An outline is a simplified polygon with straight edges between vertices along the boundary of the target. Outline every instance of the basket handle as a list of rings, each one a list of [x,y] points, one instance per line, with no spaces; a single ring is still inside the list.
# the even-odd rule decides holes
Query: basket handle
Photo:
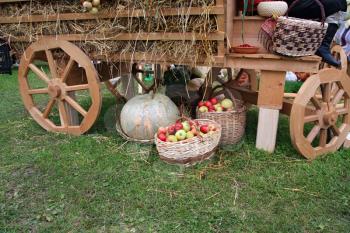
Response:
[[[321,21],[322,24],[324,24],[326,20],[326,16],[324,6],[320,1],[321,0],[314,0],[320,7],[322,20]],[[295,0],[289,7],[285,15],[285,16],[289,17],[288,16],[290,12],[296,5],[296,4],[300,2],[300,0]]]

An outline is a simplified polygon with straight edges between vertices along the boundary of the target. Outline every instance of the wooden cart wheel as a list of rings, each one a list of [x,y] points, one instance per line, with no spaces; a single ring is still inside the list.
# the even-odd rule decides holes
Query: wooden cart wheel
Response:
[[[53,40],[43,40],[33,43],[25,52],[21,60],[18,74],[19,86],[23,101],[26,108],[34,119],[45,129],[52,132],[62,132],[77,135],[82,134],[89,130],[96,120],[100,112],[101,104],[100,84],[98,79],[98,75],[89,57],[73,44],[67,41],[51,39]],[[74,95],[81,93],[88,93],[91,103],[80,104]],[[41,109],[35,99],[39,99],[43,96],[47,98],[44,102]],[[48,61],[42,66],[42,61]]]
[[[341,67],[340,69],[345,72],[347,72],[348,66],[348,59],[346,54],[342,47],[339,45],[334,45],[332,48],[331,52],[334,58],[339,61],[341,62]],[[322,62],[320,66],[320,69],[327,68],[332,68],[332,66],[326,63]]]
[[[350,79],[344,71],[331,68],[327,68],[322,70],[317,74],[310,77],[303,85],[294,101],[291,113],[290,122],[290,131],[292,142],[296,149],[304,156],[309,159],[314,159],[323,154],[337,151],[343,144],[350,129]]]

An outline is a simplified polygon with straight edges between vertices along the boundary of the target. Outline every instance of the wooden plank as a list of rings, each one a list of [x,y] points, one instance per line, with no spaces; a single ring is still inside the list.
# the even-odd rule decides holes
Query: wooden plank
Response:
[[[172,63],[182,65],[193,64],[193,60],[187,58],[183,59],[180,60],[172,57],[166,56],[155,56],[154,54],[148,53],[138,52],[134,52],[136,53],[124,53],[122,54],[118,53],[114,53],[108,56],[97,54],[90,54],[90,57],[97,60],[104,60],[110,62],[145,62],[163,64],[167,64]],[[202,65],[206,65],[210,64],[214,66],[223,66],[224,62],[224,57],[218,56],[214,56],[212,62],[211,58],[206,57],[200,58],[196,61],[196,66]]]
[[[225,32],[215,32],[205,35],[198,33],[194,33],[188,32],[190,33],[123,33],[107,35],[99,34],[70,34],[46,36],[39,36],[35,38],[30,38],[26,36],[10,37],[11,42],[30,42],[34,40],[45,39],[45,40],[56,39],[71,41],[90,41],[88,40],[96,41],[94,40],[103,41],[127,41],[131,40],[140,41],[190,41],[199,40],[220,41],[224,41]]]
[[[67,118],[68,124],[71,126],[79,126],[80,124],[79,119],[79,115],[77,111],[69,104],[65,102],[64,101],[64,106],[67,114]],[[68,96],[72,98],[72,99],[76,101],[76,96],[74,91],[67,93]]]
[[[271,71],[262,71],[261,74],[259,93],[258,104],[259,107],[267,108],[272,109],[278,109],[278,110],[282,109],[283,105],[284,88],[285,82],[285,72]]]
[[[255,54],[251,55],[245,54],[231,54],[226,54],[226,62],[225,66],[230,67],[237,67],[247,69],[265,70],[280,71],[306,72],[313,73],[318,73],[319,69],[319,65],[321,61],[319,57],[313,56],[304,57],[300,58],[287,58],[287,57],[270,54]]]
[[[226,28],[226,19],[225,15],[218,15],[217,18],[217,30],[225,32]],[[225,49],[225,42],[223,41],[219,41],[218,44],[218,55],[220,56],[224,56],[226,52]],[[223,7],[224,7],[224,0],[216,0],[216,6]],[[226,35],[225,36],[226,38]]]
[[[275,149],[277,134],[278,125],[279,117],[279,110],[263,108],[259,108],[259,116],[258,129],[256,143],[256,148],[259,149],[272,153]]]
[[[227,53],[229,53],[229,49],[233,44],[233,38],[234,40],[233,33],[233,18],[235,14],[236,10],[236,1],[226,1],[226,33]]]
[[[28,2],[31,0],[0,0],[0,4],[3,3],[7,3],[22,2]]]
[[[210,15],[225,15],[225,10],[223,6],[212,6],[214,7],[203,8],[199,7],[187,8],[166,8],[151,10],[145,15],[145,11],[141,9],[137,10],[137,9],[113,11],[105,10],[101,11],[97,14],[83,13],[68,13],[49,15],[35,15],[12,17],[0,17],[0,24],[24,23],[41,22],[56,22],[57,20],[62,21],[68,21],[72,20],[76,21],[85,20],[104,19],[108,19],[138,17],[146,17],[144,16],[152,17],[157,15],[166,16],[176,16],[191,15],[195,16],[198,15],[202,15],[204,12]]]

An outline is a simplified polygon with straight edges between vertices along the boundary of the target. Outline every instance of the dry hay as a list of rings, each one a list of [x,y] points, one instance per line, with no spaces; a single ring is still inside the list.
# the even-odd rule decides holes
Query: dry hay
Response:
[[[79,0],[59,0],[55,1],[49,0],[33,0],[29,2],[9,3],[1,4],[0,16],[11,16],[32,15],[36,14],[40,15],[62,13],[72,13],[83,12],[81,5]],[[118,12],[118,10],[127,10],[142,9],[146,12],[151,9],[168,8],[191,7],[202,7],[211,6],[215,4],[215,0],[101,0],[101,9],[108,10],[112,12]]]
[[[142,17],[118,18],[118,13],[122,10],[128,10],[131,12],[136,9],[143,10],[145,13],[151,9],[170,7],[207,7],[208,10],[215,2],[214,0],[160,0],[156,1],[144,0],[118,0],[101,1],[103,10],[113,11],[117,17],[113,19],[99,19],[79,21],[64,21],[32,23],[21,23],[0,25],[0,37],[9,38],[10,41],[19,37],[27,37],[31,42],[43,35],[84,34],[93,34],[116,35],[120,33],[165,32],[194,32],[204,35],[217,31],[217,24],[215,16],[211,16],[207,13],[197,16],[190,16],[182,12],[175,16],[170,16]],[[91,53],[109,56],[115,53],[121,54],[126,53],[147,52],[157,57],[167,56],[178,60],[189,59],[195,63],[197,59],[206,56],[211,56],[217,52],[217,42],[201,41],[109,41],[95,40],[93,41],[85,41],[75,42],[81,49],[87,53]],[[54,1],[34,1],[24,3],[14,3],[1,5],[0,16],[49,15],[60,13],[74,13],[83,11],[79,1],[68,1],[62,0]],[[23,43],[15,42],[10,45],[20,53],[22,53],[29,43]]]

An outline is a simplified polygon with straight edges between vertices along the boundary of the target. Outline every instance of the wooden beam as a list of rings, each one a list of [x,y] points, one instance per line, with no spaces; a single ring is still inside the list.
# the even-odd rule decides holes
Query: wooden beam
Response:
[[[259,108],[259,116],[258,129],[256,143],[256,148],[259,149],[272,153],[275,149],[277,134],[278,125],[279,117],[279,110],[263,108]]]
[[[90,57],[97,60],[103,60],[109,62],[145,62],[161,64],[167,64],[171,63],[184,65],[189,64],[193,64],[194,60],[187,58],[180,60],[176,58],[167,56],[159,56],[151,53],[143,52],[136,52],[134,53],[114,53],[110,55],[90,54]],[[215,56],[211,58],[206,57],[200,58],[196,61],[196,66],[203,65],[208,65],[210,64],[214,66],[223,66],[224,62],[224,57],[220,56]]]
[[[122,33],[110,35],[96,34],[70,34],[60,35],[44,36],[40,36],[34,39],[36,40],[43,39],[47,40],[52,39],[57,39],[71,41],[87,41],[91,40],[96,41],[94,40],[103,41],[127,41],[131,40],[138,41],[184,41],[182,40],[189,41],[201,40],[218,41],[223,41],[225,33],[223,32],[215,32],[204,35],[197,33]],[[11,37],[10,40],[12,42],[31,42],[30,38],[26,36],[20,36],[18,37]]]
[[[226,60],[226,65],[224,66],[231,67],[237,67],[247,69],[263,70],[280,71],[306,72],[313,73],[318,73],[321,60],[318,56],[310,56],[298,58],[293,58],[275,55],[273,54],[235,54],[231,53],[226,55],[227,59]]]
[[[49,15],[35,15],[12,17],[0,17],[0,24],[24,23],[43,22],[54,22],[58,20],[61,21],[72,21],[70,20],[78,21],[83,20],[106,19],[124,18],[135,17],[153,17],[157,15],[164,16],[172,16],[193,15],[191,16],[201,15],[205,12],[211,15],[224,15],[225,11],[224,6],[212,6],[214,7],[203,8],[199,7],[187,8],[167,8],[155,9],[150,11],[145,14],[145,11],[140,9],[138,10],[114,10],[116,11],[104,10],[97,14],[85,13],[68,13]]]

